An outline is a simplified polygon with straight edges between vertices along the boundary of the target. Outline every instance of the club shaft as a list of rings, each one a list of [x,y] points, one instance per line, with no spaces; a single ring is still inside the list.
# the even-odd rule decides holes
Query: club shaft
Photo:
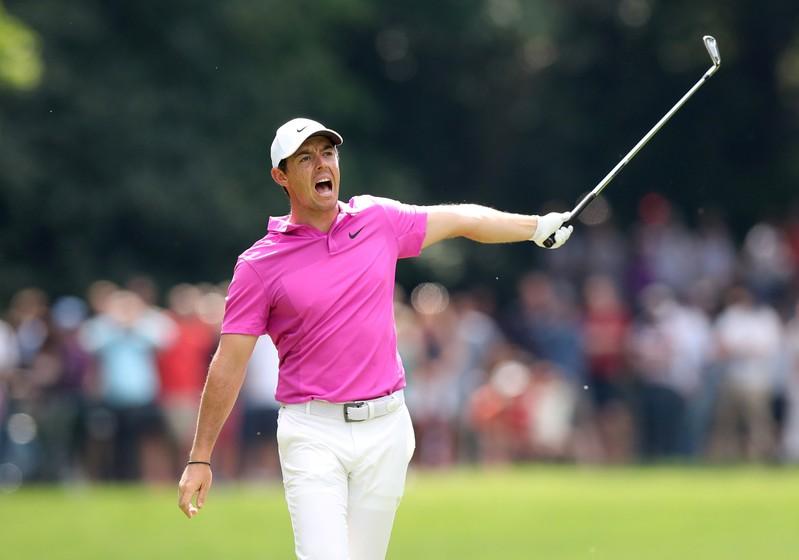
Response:
[[[622,159],[596,186],[596,187],[577,204],[571,212],[570,221],[582,212],[590,203],[616,176],[624,167],[640,150],[664,125],[682,106],[705,82],[710,77],[718,70],[719,66],[713,65],[699,80],[641,139]]]

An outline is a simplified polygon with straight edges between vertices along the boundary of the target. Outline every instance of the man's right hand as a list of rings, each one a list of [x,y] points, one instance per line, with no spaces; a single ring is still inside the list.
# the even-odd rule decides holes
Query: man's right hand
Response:
[[[204,464],[189,464],[185,468],[179,483],[179,507],[189,519],[198,513],[203,506],[212,483],[212,475],[211,466]],[[196,507],[193,502],[196,495]]]

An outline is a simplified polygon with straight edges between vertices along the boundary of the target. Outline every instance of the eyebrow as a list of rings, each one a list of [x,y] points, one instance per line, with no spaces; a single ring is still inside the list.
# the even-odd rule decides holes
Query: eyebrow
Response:
[[[312,150],[306,147],[299,150],[295,152],[294,157],[298,157],[302,155],[309,155]],[[333,142],[328,142],[321,147],[321,151],[325,151],[329,149],[334,148]]]

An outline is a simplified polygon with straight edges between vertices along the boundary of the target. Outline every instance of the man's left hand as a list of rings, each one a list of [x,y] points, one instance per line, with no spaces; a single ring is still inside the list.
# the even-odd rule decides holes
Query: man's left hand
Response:
[[[536,231],[530,239],[542,248],[556,249],[563,245],[569,238],[573,230],[573,226],[563,226],[564,222],[568,221],[570,217],[570,212],[558,213],[560,212],[553,212],[537,217]],[[554,243],[549,247],[545,247],[544,242],[554,233]]]

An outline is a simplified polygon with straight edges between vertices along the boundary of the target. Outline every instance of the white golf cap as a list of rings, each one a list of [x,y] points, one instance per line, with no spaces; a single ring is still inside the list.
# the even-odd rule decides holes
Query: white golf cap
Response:
[[[271,146],[271,158],[273,167],[277,167],[282,160],[290,156],[296,152],[305,140],[314,135],[324,135],[331,139],[334,145],[339,145],[343,143],[342,137],[336,132],[327,128],[319,122],[305,118],[296,118],[289,121],[278,128]]]

